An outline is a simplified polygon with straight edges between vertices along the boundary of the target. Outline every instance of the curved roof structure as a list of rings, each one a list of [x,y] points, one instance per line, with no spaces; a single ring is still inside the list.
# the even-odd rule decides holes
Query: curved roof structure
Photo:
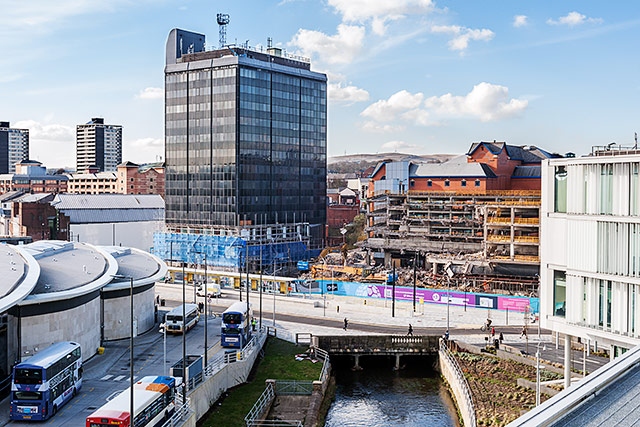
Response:
[[[0,269],[3,279],[0,283],[0,314],[27,297],[33,290],[40,275],[40,269],[39,265],[30,253],[24,250],[22,246],[18,246],[3,244],[0,248]]]
[[[117,276],[134,277],[134,283],[145,284],[155,283],[166,275],[167,267],[163,261],[153,255],[137,249],[121,247],[104,247],[74,242],[47,240],[24,245],[0,245],[0,273],[4,279],[0,283],[0,313],[6,311],[16,305],[28,305],[59,301],[88,294],[109,285],[109,289],[117,289],[123,285],[129,286],[129,280],[113,279]]]

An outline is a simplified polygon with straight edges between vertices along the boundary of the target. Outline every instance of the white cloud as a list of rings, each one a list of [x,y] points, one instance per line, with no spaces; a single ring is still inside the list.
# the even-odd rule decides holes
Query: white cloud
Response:
[[[357,102],[361,102],[369,100],[369,93],[365,90],[352,85],[345,86],[341,83],[334,84],[328,84],[328,96],[329,100],[333,101],[351,103]]]
[[[438,97],[430,97],[425,102],[426,107],[439,115],[453,117],[474,117],[479,119],[484,122],[497,120],[510,117],[518,114],[525,110],[528,105],[528,101],[519,99],[509,99],[508,87],[482,82],[474,87],[466,96],[455,96],[449,93]]]
[[[528,17],[525,15],[515,15],[513,21],[513,26],[517,28],[522,27],[528,25]]]
[[[12,127],[23,129],[29,129],[30,141],[36,139],[36,140],[59,141],[69,141],[75,145],[75,128],[59,124],[43,124],[34,120],[25,120],[12,123]]]
[[[419,107],[424,97],[423,93],[412,94],[405,90],[403,90],[394,94],[387,100],[380,100],[372,104],[363,111],[361,112],[361,116],[366,117],[379,122],[385,122],[394,120],[398,114],[404,113],[409,110]]]
[[[140,99],[164,99],[164,89],[162,88],[148,87],[140,91],[136,97]]]
[[[29,129],[29,155],[30,159],[46,162],[43,166],[48,167],[71,167],[75,166],[75,127],[72,127],[60,124],[46,124],[33,120],[22,120],[11,124],[13,128]]]
[[[396,0],[392,1],[384,0],[328,0],[329,5],[335,8],[343,17],[343,22],[363,22],[374,18],[380,20],[397,19],[403,15],[412,14],[425,14],[431,12],[434,8],[434,3],[430,0]]]
[[[365,33],[364,27],[341,24],[337,28],[337,35],[329,36],[319,31],[300,29],[295,35],[290,44],[301,49],[304,56],[311,56],[314,52],[325,62],[331,64],[341,64],[350,63],[360,52],[363,45]]]
[[[423,101],[423,93],[411,94],[405,90],[395,93],[387,100],[380,100],[372,104],[361,112],[361,116],[369,119],[360,126],[364,130],[374,132],[389,132],[401,130],[403,123],[418,126],[442,126],[442,119],[453,118],[474,118],[484,122],[500,120],[515,116],[523,112],[528,106],[528,100],[509,98],[509,92],[507,87],[483,82],[476,85],[468,94],[461,96],[455,96],[450,93],[440,96],[432,96]]]
[[[602,18],[590,18],[576,11],[572,11],[565,16],[561,17],[556,20],[552,19],[551,18],[547,20],[547,24],[552,25],[565,25],[571,27],[577,26],[586,23],[592,23],[597,24],[602,23]]]
[[[360,125],[361,129],[368,132],[377,133],[387,133],[398,132],[402,131],[406,127],[399,125],[382,124],[372,121],[366,121]]]
[[[415,144],[410,144],[404,141],[395,140],[393,141],[389,141],[381,145],[381,150],[394,150],[392,151],[406,150],[410,152],[417,152],[415,151],[421,147]]]
[[[97,2],[93,0],[58,0],[54,2],[47,0],[30,0],[27,2],[11,2],[11,6],[6,6],[2,7],[3,13],[3,26],[24,30],[46,31],[50,29],[52,24],[58,23],[72,17],[92,13],[102,13],[112,11],[118,6],[128,2],[128,0],[108,0]]]
[[[436,25],[431,28],[432,33],[448,34],[454,37],[448,42],[448,44],[451,50],[458,51],[463,51],[467,49],[470,40],[490,41],[495,35],[490,29],[472,29],[455,25],[446,26],[442,25]]]

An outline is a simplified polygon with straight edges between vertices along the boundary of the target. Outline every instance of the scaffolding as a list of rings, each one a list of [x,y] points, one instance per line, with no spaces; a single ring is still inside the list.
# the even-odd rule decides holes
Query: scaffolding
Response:
[[[283,268],[318,255],[320,249],[311,248],[307,224],[272,225],[246,226],[239,229],[211,229],[207,230],[181,229],[171,232],[158,232],[154,234],[154,242],[153,253],[160,258],[172,264],[180,264],[205,265],[230,271],[269,271]]]

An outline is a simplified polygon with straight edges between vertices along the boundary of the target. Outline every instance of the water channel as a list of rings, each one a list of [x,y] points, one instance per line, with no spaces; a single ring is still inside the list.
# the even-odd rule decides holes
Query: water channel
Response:
[[[402,359],[403,370],[393,371],[393,359],[380,356],[361,358],[362,371],[352,371],[353,359],[346,357],[332,358],[332,366],[336,380],[335,400],[328,412],[325,427],[385,427],[389,426],[400,427],[417,427],[434,426],[459,427],[455,405],[438,373],[433,368],[434,359],[419,357],[406,357]]]

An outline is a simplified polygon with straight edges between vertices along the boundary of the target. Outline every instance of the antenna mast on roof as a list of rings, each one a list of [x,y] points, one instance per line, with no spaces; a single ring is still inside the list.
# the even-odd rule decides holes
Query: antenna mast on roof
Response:
[[[226,26],[229,24],[230,18],[229,14],[217,13],[217,22],[219,26],[219,47],[222,48],[226,45]]]

